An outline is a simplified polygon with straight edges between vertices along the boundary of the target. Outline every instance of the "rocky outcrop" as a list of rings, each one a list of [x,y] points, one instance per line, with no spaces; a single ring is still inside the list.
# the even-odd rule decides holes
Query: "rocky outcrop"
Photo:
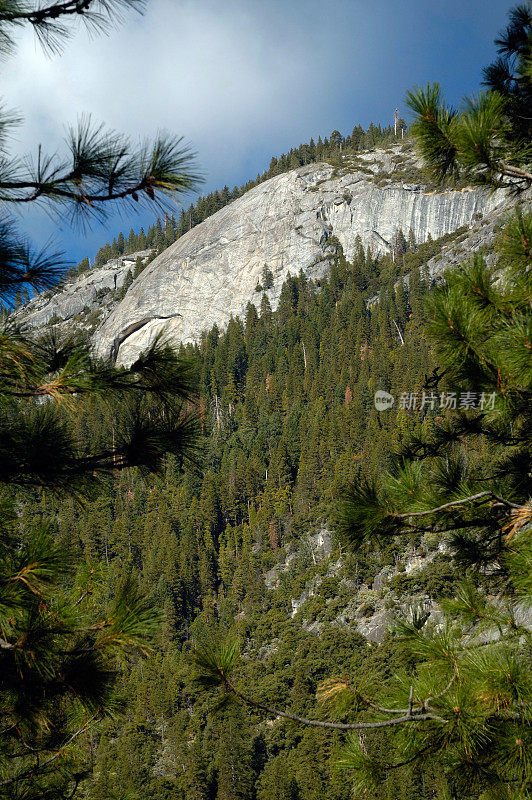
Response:
[[[53,321],[70,330],[74,324],[92,333],[96,354],[130,365],[161,331],[176,343],[192,341],[215,324],[223,328],[232,316],[243,315],[249,302],[260,305],[264,268],[272,276],[266,289],[271,305],[275,308],[286,276],[302,271],[313,280],[325,274],[331,256],[340,244],[349,261],[360,243],[376,252],[387,252],[396,231],[412,232],[418,242],[437,238],[468,226],[462,240],[451,243],[427,265],[430,274],[437,275],[450,264],[491,243],[501,216],[513,202],[501,192],[489,193],[479,189],[431,191],[420,182],[423,176],[413,153],[399,146],[360,154],[346,163],[340,174],[331,164],[314,164],[285,173],[260,184],[188,232],[151,262],[123,295],[122,287],[139,254],[145,261],[149,251],[120,258],[65,282],[57,290],[38,295],[18,315],[28,325],[39,329]]]
[[[242,315],[248,302],[260,303],[261,292],[256,290],[266,266],[273,274],[273,285],[268,292],[272,307],[276,306],[282,284],[289,273],[297,275],[301,269],[311,278],[319,278],[324,272],[337,239],[347,258],[352,258],[359,242],[375,251],[385,251],[396,231],[413,232],[418,242],[436,238],[479,220],[505,203],[502,193],[489,194],[481,190],[427,191],[422,185],[376,181],[373,174],[377,168],[374,156],[370,168],[356,166],[339,176],[330,164],[313,164],[275,177],[257,186],[191,230],[163,252],[146,268],[94,335],[95,352],[104,357],[114,356],[119,364],[130,364],[163,329],[174,341],[189,342],[214,324],[223,327],[231,316]]]
[[[299,554],[304,553],[311,559],[314,564],[330,556],[332,549],[332,535],[326,528],[322,527],[315,533],[309,535],[300,549],[300,553],[293,551],[288,552],[284,559],[279,561],[276,565],[266,572],[264,578],[267,589],[275,589],[279,587],[280,581],[280,576],[288,571],[293,563],[297,558]]]
[[[81,314],[87,315],[101,309],[103,313],[111,308],[114,292],[121,289],[130,271],[133,272],[137,257],[145,261],[152,251],[144,250],[111,260],[102,266],[87,271],[78,276],[64,281],[54,290],[44,292],[36,296],[19,314],[26,324],[35,328],[43,327],[51,322],[66,322]]]

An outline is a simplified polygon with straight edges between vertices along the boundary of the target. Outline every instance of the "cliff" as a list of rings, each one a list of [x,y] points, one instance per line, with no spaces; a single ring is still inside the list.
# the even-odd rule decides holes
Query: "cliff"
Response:
[[[121,258],[113,259],[101,266],[90,270],[70,279],[66,279],[53,290],[42,292],[17,313],[27,325],[36,328],[41,328],[51,323],[59,322],[76,323],[82,327],[93,328],[92,320],[97,320],[108,315],[125,283],[129,272],[133,273],[137,256],[145,261],[152,251],[146,250],[130,254]]]
[[[489,194],[481,190],[430,191],[420,184],[375,180],[372,169],[357,167],[338,176],[330,164],[313,164],[281,175],[262,183],[187,233],[157,257],[131,286],[125,297],[96,332],[94,340],[98,354],[105,357],[112,355],[121,364],[130,364],[163,328],[175,341],[191,341],[215,323],[222,328],[231,316],[242,315],[248,302],[260,303],[260,294],[256,289],[265,266],[273,273],[273,285],[269,292],[270,303],[275,308],[282,284],[289,273],[297,275],[301,269],[309,278],[319,278],[327,268],[328,257],[334,250],[332,236],[340,243],[348,260],[352,257],[358,241],[375,251],[386,251],[393,236],[401,228],[406,235],[411,229],[418,243],[430,236],[436,239],[463,226],[469,226],[505,204],[502,193]],[[380,165],[381,172],[387,168],[384,161]]]
[[[449,263],[490,242],[494,226],[511,202],[502,192],[489,193],[479,189],[434,190],[420,181],[425,177],[412,151],[398,145],[357,155],[344,163],[341,171],[326,163],[312,164],[275,177],[260,184],[188,232],[155,258],[124,293],[119,291],[136,256],[112,262],[65,284],[61,291],[36,297],[23,311],[25,321],[36,328],[57,320],[74,321],[89,329],[99,325],[92,336],[96,353],[126,365],[131,364],[161,330],[174,341],[189,342],[215,323],[223,329],[231,316],[242,315],[249,301],[259,305],[262,293],[257,290],[266,266],[274,277],[267,296],[275,309],[286,275],[303,272],[310,278],[320,278],[327,269],[328,260],[339,243],[349,261],[359,243],[375,252],[387,252],[396,231],[413,232],[417,243],[435,239],[465,226],[471,230],[459,249],[451,248],[427,268],[434,274]]]

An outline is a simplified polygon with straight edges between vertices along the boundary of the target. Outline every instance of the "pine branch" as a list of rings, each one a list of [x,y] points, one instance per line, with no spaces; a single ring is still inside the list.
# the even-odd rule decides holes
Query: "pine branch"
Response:
[[[525,139],[516,137],[511,124],[511,104],[507,98],[510,76],[504,73],[502,64],[498,63],[486,76],[488,80],[497,82],[503,89],[503,94],[493,89],[464,101],[463,109],[458,113],[447,107],[442,97],[439,84],[429,85],[424,89],[415,89],[407,93],[407,103],[415,115],[411,130],[423,157],[439,182],[461,175],[474,184],[506,187],[518,193],[532,185],[532,174],[530,170],[531,150]],[[530,80],[524,76],[525,83]]]
[[[352,686],[347,676],[344,676],[345,685],[352,693],[358,697],[367,705],[374,710],[386,714],[395,714],[404,715],[409,713],[410,708],[402,709],[392,709],[383,707],[366,698],[363,694]]]
[[[238,691],[227,679],[224,684],[228,692],[232,694],[247,704],[275,717],[281,717],[308,726],[343,731],[373,729],[393,726],[409,722],[434,721],[446,723],[445,719],[433,713],[424,713],[419,709],[410,708],[402,716],[387,720],[369,722],[343,723],[328,721],[313,720],[280,710],[250,698]]]
[[[383,763],[378,765],[385,771],[390,771],[396,769],[398,769],[411,764],[418,760],[422,756],[430,752],[435,752],[435,747],[433,743],[431,743],[417,751],[414,755],[407,759],[393,764],[387,763]]]
[[[3,219],[0,224],[0,301],[9,302],[14,292],[28,285],[38,291],[50,288],[57,282],[61,272],[66,266],[62,252],[54,250],[49,243],[39,251],[35,251],[25,237],[21,235],[13,223],[9,220]]]
[[[44,770],[58,758],[64,754],[64,750],[74,741],[91,727],[97,719],[97,716],[92,716],[83,726],[68,737],[57,751],[43,762],[38,761],[26,770],[19,774],[13,777],[0,782],[1,787],[11,786],[30,777],[35,777]]]
[[[452,501],[426,511],[398,513],[392,513],[392,516],[399,519],[406,519],[410,517],[417,517],[431,515],[456,506],[473,502],[480,499],[490,497],[508,508],[518,509],[522,506],[511,502],[495,494],[489,490],[484,491],[459,500]]]
[[[28,24],[32,26],[43,48],[51,54],[61,52],[63,42],[69,38],[80,20],[91,33],[105,33],[113,25],[122,21],[124,11],[132,9],[142,13],[147,0],[64,0],[64,2],[52,2],[48,7],[19,0],[3,0],[0,4],[0,37],[1,49],[8,53],[14,46],[13,36],[8,32],[8,27],[18,27]]]
[[[513,178],[517,178],[525,181],[532,184],[532,172],[514,165],[510,164],[508,160],[501,163],[501,170],[502,174],[506,175]]]
[[[435,695],[427,697],[423,703],[422,708],[427,710],[431,710],[431,703],[437,700],[442,698],[449,692],[453,685],[457,677],[459,677],[459,671],[457,665],[455,663],[451,677],[448,683],[441,692]]]
[[[0,190],[22,191],[28,189],[33,191],[22,197],[6,195],[0,195],[0,200],[4,202],[21,203],[30,203],[44,197],[54,200],[67,200],[77,203],[83,203],[89,206],[95,203],[102,203],[130,198],[138,202],[139,198],[134,196],[142,192],[146,192],[149,198],[153,200],[155,190],[167,188],[153,176],[146,176],[134,184],[120,191],[111,190],[101,193],[84,192],[81,188],[74,190],[65,189],[61,188],[61,184],[67,184],[77,180],[71,172],[57,179],[55,183],[48,183],[36,181],[13,181],[0,183]]]
[[[67,205],[73,218],[85,219],[95,216],[100,219],[105,218],[109,207],[117,204],[164,209],[169,201],[188,191],[195,189],[201,181],[201,177],[194,167],[194,155],[180,138],[159,132],[152,143],[146,142],[135,149],[126,137],[93,124],[89,116],[82,116],[75,128],[70,129],[67,140],[71,161],[67,166],[56,156],[44,156],[40,147],[36,162],[26,159],[27,167],[24,174],[20,168],[0,176],[0,200],[17,205],[42,202]]]
[[[74,14],[81,15],[90,9],[91,6],[102,5],[101,0],[66,0],[66,2],[60,3],[53,3],[46,7],[32,9],[19,3],[3,3],[5,11],[0,9],[0,22],[3,21],[11,22],[20,20],[29,22],[32,24],[38,24],[48,19],[55,20],[62,16],[66,16]],[[143,0],[130,0],[130,5],[141,5]]]

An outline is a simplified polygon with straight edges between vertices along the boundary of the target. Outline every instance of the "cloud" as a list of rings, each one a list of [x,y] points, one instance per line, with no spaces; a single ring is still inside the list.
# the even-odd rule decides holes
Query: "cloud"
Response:
[[[21,143],[28,145],[36,139],[57,142],[64,121],[73,121],[79,113],[88,111],[111,126],[136,135],[148,134],[161,127],[181,132],[198,145],[215,140],[228,150],[239,148],[234,136],[255,135],[270,123],[291,119],[290,109],[304,106],[309,94],[305,89],[313,69],[308,39],[299,31],[283,32],[281,10],[267,18],[250,12],[251,5],[236,2],[220,4],[208,3],[174,3],[169,0],[154,0],[144,18],[130,14],[127,24],[110,35],[91,40],[82,32],[70,42],[61,58],[47,59],[29,31],[21,38],[17,57],[7,64],[4,84],[8,101],[24,110],[26,121]],[[277,22],[277,34],[273,37],[271,27]]]
[[[266,167],[271,156],[314,136],[328,134],[334,127],[347,132],[357,122],[388,121],[410,85],[454,73],[464,90],[471,75],[475,37],[489,37],[485,30],[474,33],[497,13],[498,27],[504,23],[503,0],[494,0],[488,13],[480,0],[465,4],[452,0],[413,0],[399,4],[394,0],[289,0],[178,0],[151,0],[144,18],[133,12],[108,36],[91,39],[81,31],[67,44],[62,57],[47,58],[29,30],[20,35],[17,54],[3,65],[3,94],[8,104],[22,110],[26,119],[14,147],[20,152],[34,149],[39,141],[49,150],[59,146],[65,124],[74,122],[80,113],[90,112],[95,119],[136,138],[150,135],[160,127],[185,136],[198,152],[200,163],[207,176],[206,188],[242,182]],[[27,221],[38,235],[48,227],[34,215]],[[115,222],[116,231],[131,225]],[[453,58],[449,60],[449,42],[453,48]],[[108,236],[99,232],[99,243]]]

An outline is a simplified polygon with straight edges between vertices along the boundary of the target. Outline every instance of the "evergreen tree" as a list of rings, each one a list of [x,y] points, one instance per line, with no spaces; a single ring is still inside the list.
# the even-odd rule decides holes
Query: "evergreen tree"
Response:
[[[219,739],[216,762],[217,770],[217,789],[216,800],[252,800],[254,776],[252,766],[252,747],[253,740],[241,709],[233,705],[224,716],[222,734]]]
[[[106,475],[134,465],[157,469],[169,449],[184,457],[192,435],[191,418],[185,411],[190,386],[189,367],[159,341],[128,371],[94,361],[87,344],[75,335],[62,340],[53,330],[40,339],[19,330],[9,318],[2,320],[0,351],[1,372],[0,471],[2,517],[0,543],[0,705],[1,709],[0,788],[1,797],[71,797],[86,774],[86,754],[91,751],[94,725],[119,708],[114,684],[126,658],[146,654],[157,619],[140,590],[133,571],[115,585],[114,597],[100,596],[91,575],[78,574],[53,538],[54,522],[39,516],[23,524],[13,498],[14,487],[39,494],[42,490],[79,495]],[[13,160],[7,149],[7,134],[17,121],[4,110],[1,119],[3,168],[0,184],[4,204],[37,201],[60,208],[66,217],[84,220],[104,217],[109,206],[156,205],[194,185],[195,179],[188,153],[176,138],[160,135],[152,144],[135,149],[126,138],[109,132],[85,118],[67,134],[67,159],[40,155],[38,159]],[[8,1],[0,9],[1,46],[4,53],[14,47],[13,33],[24,24],[32,25],[44,47],[51,51],[59,49],[73,14],[97,31],[114,20],[121,7],[139,6],[135,1],[38,4]],[[45,250],[36,255],[5,214],[1,224],[0,299],[8,305],[29,286],[36,291],[53,285],[61,265],[57,254]],[[87,407],[99,408],[100,430],[90,447],[81,441]]]
[[[291,598],[305,589],[306,581],[342,557],[341,573],[354,588],[348,602],[359,602],[378,571],[406,549],[397,545],[351,556],[344,547],[322,563],[306,541],[309,532],[328,518],[341,486],[358,476],[383,474],[392,444],[403,444],[409,432],[420,430],[415,414],[401,410],[377,421],[369,382],[374,372],[387,377],[398,391],[421,385],[434,366],[418,317],[427,283],[418,277],[404,285],[403,345],[397,335],[390,340],[390,324],[377,302],[367,309],[365,301],[381,288],[387,308],[393,311],[394,277],[386,276],[389,255],[348,263],[338,253],[329,276],[321,279],[324,299],[315,283],[300,275],[287,281],[283,320],[265,302],[261,318],[252,305],[247,310],[245,327],[236,319],[225,332],[215,328],[179,352],[199,361],[199,418],[205,442],[201,463],[180,465],[181,459],[170,455],[159,475],[138,470],[114,471],[114,479],[102,478],[82,507],[62,492],[29,497],[17,491],[20,530],[27,530],[39,518],[54,520],[56,544],[92,577],[89,586],[101,616],[115,595],[118,576],[130,572],[161,613],[162,623],[152,644],[156,654],[146,662],[132,655],[117,682],[128,704],[126,716],[102,721],[79,749],[92,776],[83,791],[98,800],[135,791],[141,799],[182,797],[183,792],[203,791],[209,800],[217,794],[214,731],[220,728],[190,680],[189,643],[205,623],[236,627],[250,651],[242,681],[276,705],[297,701],[297,711],[312,717],[315,711],[312,695],[319,680],[338,670],[344,650],[323,615],[332,617],[347,599],[340,583],[328,577],[303,611],[291,618]],[[323,800],[350,800],[350,783],[334,775],[335,733],[277,723],[261,727],[253,752],[253,772],[278,774],[272,767],[279,758],[300,795]],[[79,447],[88,453],[113,441],[113,425],[101,404],[90,400],[84,414],[74,414],[79,424]],[[376,659],[388,674],[404,662],[402,646],[394,641],[384,648],[349,646],[354,662],[344,664],[347,674],[373,674]],[[432,770],[423,779],[402,777],[399,796],[408,799],[409,786],[423,800],[433,800]],[[279,589],[265,590],[262,574],[298,553],[287,574],[280,574]],[[393,777],[371,799],[395,800]],[[378,730],[371,753],[385,756],[387,743]],[[362,263],[370,287],[362,294],[355,286]],[[319,615],[320,637],[300,626]],[[394,580],[399,587],[410,587],[411,578],[400,573]],[[434,791],[438,800],[444,797],[441,780]],[[449,597],[449,577],[439,581]],[[272,656],[253,657],[259,648]],[[354,395],[346,406],[346,386]],[[236,365],[243,385],[235,382]]]
[[[467,566],[470,577],[461,581],[453,598],[441,603],[445,615],[442,625],[427,624],[428,614],[416,609],[394,629],[411,664],[389,681],[338,676],[321,684],[322,702],[335,704],[343,719],[339,721],[287,712],[238,688],[233,679],[238,667],[237,646],[231,640],[214,648],[197,651],[196,660],[203,680],[264,713],[311,727],[354,732],[338,764],[353,773],[358,792],[376,791],[390,773],[441,770],[446,796],[475,798],[526,797],[532,788],[531,758],[530,675],[532,636],[521,620],[521,610],[531,601],[531,433],[532,360],[529,353],[532,216],[519,214],[507,224],[500,246],[497,278],[489,272],[481,256],[447,274],[446,283],[429,295],[430,331],[449,384],[442,396],[455,392],[467,398],[478,391],[479,409],[441,413],[440,425],[425,425],[399,453],[394,470],[381,478],[357,480],[345,495],[337,514],[337,527],[345,542],[357,553],[367,544],[381,549],[398,537],[407,539],[429,533],[454,551],[455,569]],[[318,404],[313,414],[316,433],[306,444],[307,463],[312,452],[318,472],[324,459],[319,444],[328,438],[319,425],[321,412]],[[386,748],[369,749],[359,735],[390,728]],[[489,442],[489,459],[485,457],[484,442]]]
[[[530,333],[532,298],[532,214],[518,211],[507,224],[498,245],[498,264],[489,269],[482,254],[449,272],[443,284],[427,297],[427,324],[439,365],[423,384],[423,413],[417,424],[400,432],[401,445],[389,471],[356,476],[336,511],[336,527],[346,545],[357,555],[372,550],[379,552],[398,541],[414,542],[427,535],[450,551],[454,570],[462,577],[441,603],[443,622],[435,626],[425,608],[414,608],[395,624],[395,640],[402,645],[402,664],[385,680],[377,673],[338,673],[319,687],[322,704],[334,708],[336,719],[323,719],[321,708],[311,715],[285,710],[269,699],[271,693],[239,688],[240,663],[237,643],[231,636],[213,647],[196,649],[198,676],[204,683],[276,720],[286,719],[306,727],[348,733],[348,742],[338,763],[354,777],[356,794],[381,798],[391,780],[396,798],[398,780],[409,797],[432,780],[441,797],[524,800],[532,792],[531,686],[532,637],[521,612],[532,602],[531,430],[532,368]],[[460,172],[475,182],[524,188],[531,183],[529,141],[520,134],[528,122],[512,122],[512,101],[492,90],[469,104],[459,117],[441,104],[438,86],[408,96],[417,117],[412,130],[438,179]],[[394,292],[381,291],[378,314],[372,314],[362,359],[382,366],[392,342],[387,318],[406,313],[404,297],[398,306]],[[520,91],[528,92],[531,20],[527,5],[515,10],[501,46],[514,56]],[[320,424],[324,406],[317,400],[313,409],[314,432],[305,443],[305,487],[299,475],[298,488],[306,499],[321,481],[329,436]],[[278,315],[286,327],[296,303],[296,287],[288,281],[282,292]],[[325,285],[320,300],[323,323],[331,314],[331,305],[341,274]],[[373,450],[379,443],[374,410],[369,419]],[[411,276],[409,290],[419,292],[424,276]]]
[[[415,115],[410,129],[421,153],[430,166],[437,180],[462,176],[470,182],[482,185],[508,186],[515,190],[524,190],[532,184],[532,172],[530,166],[532,158],[530,110],[532,103],[532,4],[529,0],[510,11],[510,24],[496,41],[502,57],[483,71],[488,90],[466,100],[460,113],[448,107],[443,100],[439,84],[429,85],[424,89],[415,89],[407,94],[407,103]]]

